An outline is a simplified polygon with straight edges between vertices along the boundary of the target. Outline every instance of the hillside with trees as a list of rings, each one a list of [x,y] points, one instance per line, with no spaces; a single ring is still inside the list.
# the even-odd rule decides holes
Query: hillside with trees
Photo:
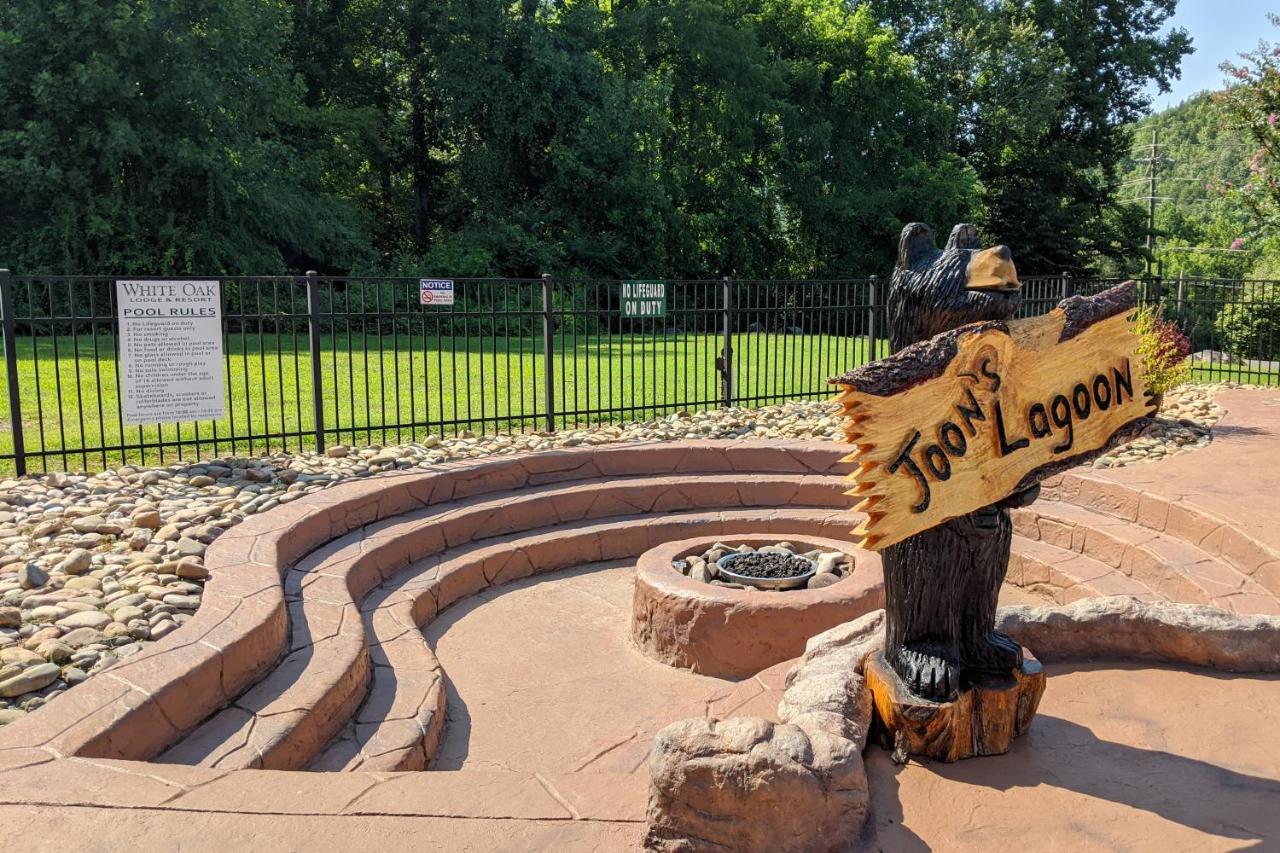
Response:
[[[846,276],[888,271],[900,226],[921,218],[945,230],[961,218],[979,222],[992,240],[1012,244],[1027,272],[1080,270],[1133,257],[1144,239],[1141,211],[1117,203],[1131,124],[1147,111],[1146,85],[1170,81],[1190,46],[1185,31],[1162,32],[1176,0],[638,0],[396,3],[370,0],[7,0],[0,16],[0,264],[27,273],[278,273],[304,270],[465,275],[720,276]]]
[[[1150,194],[1149,162],[1153,140],[1158,140],[1156,171],[1156,197],[1157,256],[1166,275],[1236,278],[1246,275],[1257,261],[1260,240],[1251,234],[1250,214],[1237,200],[1221,192],[1248,180],[1248,164],[1253,150],[1239,129],[1227,123],[1219,93],[1205,93],[1137,122],[1133,131],[1134,151],[1122,162],[1122,199],[1133,199],[1147,217],[1145,197]],[[1128,273],[1142,270],[1141,264],[1127,268]]]
[[[1176,106],[1147,117],[1133,124],[1133,151],[1122,163],[1122,198],[1145,208],[1145,197],[1151,194],[1150,161],[1155,156],[1157,258],[1167,276],[1280,279],[1280,190],[1273,172],[1280,155],[1280,65],[1276,48],[1264,41],[1258,49],[1222,67],[1230,85],[1220,91],[1203,93]],[[1135,272],[1139,268],[1129,264],[1125,272]]]

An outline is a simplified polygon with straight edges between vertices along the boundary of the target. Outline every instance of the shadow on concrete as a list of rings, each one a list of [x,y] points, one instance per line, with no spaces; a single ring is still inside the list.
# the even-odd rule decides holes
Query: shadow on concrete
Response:
[[[954,764],[924,763],[928,771],[953,782],[1005,792],[1020,788],[1055,787],[1140,810],[1209,835],[1247,843],[1238,849],[1273,849],[1280,840],[1280,780],[1234,771],[1205,761],[1160,750],[1136,747],[1101,739],[1085,726],[1041,713],[1028,737],[1018,740],[1008,755],[962,761]],[[868,771],[871,777],[873,810],[866,839],[872,849],[914,851],[931,849],[903,821],[899,792],[901,770],[890,762],[887,752],[873,745],[866,752]],[[1230,738],[1230,732],[1215,730],[1210,719],[1205,719],[1205,738]],[[1070,849],[1072,839],[1062,838],[1063,849]]]

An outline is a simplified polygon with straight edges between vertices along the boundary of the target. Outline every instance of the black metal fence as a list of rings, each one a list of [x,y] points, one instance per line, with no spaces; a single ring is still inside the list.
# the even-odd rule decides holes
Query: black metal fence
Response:
[[[304,276],[220,277],[226,415],[218,421],[128,426],[122,415],[117,309],[114,277],[14,276],[0,270],[0,299],[6,372],[0,411],[9,415],[0,439],[0,467],[17,471],[86,469],[312,449],[338,444],[400,443],[451,434],[563,429],[591,423],[650,419],[681,411],[827,398],[826,378],[889,352],[883,306],[887,281],[875,278],[820,281],[737,280],[667,281],[665,316],[626,318],[617,281],[533,279],[456,280],[453,305],[419,304],[417,279]],[[1197,378],[1276,384],[1280,342],[1280,283],[1172,280],[1143,281],[1144,299],[1159,302],[1194,341]],[[1115,282],[1054,276],[1025,278],[1023,316],[1043,313],[1068,294],[1094,292]]]

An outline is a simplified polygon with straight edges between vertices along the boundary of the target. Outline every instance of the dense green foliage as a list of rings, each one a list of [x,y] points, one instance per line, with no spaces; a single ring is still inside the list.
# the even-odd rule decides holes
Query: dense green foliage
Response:
[[[361,218],[357,206],[331,199],[323,184],[323,163],[311,156],[307,140],[326,131],[318,116],[302,108],[303,91],[282,51],[289,31],[280,4],[245,2],[88,2],[84,0],[12,0],[0,9],[0,250],[5,264],[27,271],[219,271],[234,267],[271,271],[309,259],[339,256],[362,244]]]
[[[1255,282],[1244,285],[1236,298],[1222,306],[1215,321],[1215,328],[1226,351],[1244,358],[1275,359],[1280,352],[1280,285],[1269,282]]]
[[[1133,257],[1145,233],[1140,211],[1131,206],[1114,204],[1119,186],[1118,165],[1129,149],[1130,133],[1125,124],[1139,118],[1149,105],[1142,88],[1153,79],[1162,90],[1191,46],[1183,30],[1160,33],[1177,0],[999,0],[875,0],[903,33],[907,50],[918,57],[929,86],[950,104],[958,153],[974,167],[980,182],[980,220],[990,232],[1016,248],[1021,265],[1044,272],[1078,268],[1101,260]]]
[[[1140,212],[1114,203],[1129,123],[1145,111],[1144,85],[1168,82],[1190,45],[1183,31],[1160,34],[1176,0],[519,0],[515,2],[342,0],[6,0],[0,17],[0,263],[22,271],[271,273],[302,270],[477,275],[847,276],[887,271],[901,224],[921,218],[945,230],[961,217],[978,220],[992,240],[1014,245],[1023,269],[1045,273],[1133,254],[1142,239]]]
[[[1224,63],[1223,70],[1237,82],[1218,97],[1228,124],[1246,140],[1251,149],[1246,179],[1230,187],[1220,188],[1222,194],[1245,209],[1252,217],[1252,230],[1259,237],[1269,241],[1263,252],[1262,267],[1275,268],[1280,260],[1280,239],[1275,235],[1280,222],[1280,79],[1280,44],[1270,44],[1264,41],[1240,63]],[[1271,23],[1280,27],[1280,15],[1271,14]]]

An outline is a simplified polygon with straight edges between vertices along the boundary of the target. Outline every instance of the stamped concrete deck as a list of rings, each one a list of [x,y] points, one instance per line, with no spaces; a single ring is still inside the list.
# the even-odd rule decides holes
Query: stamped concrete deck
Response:
[[[1008,754],[947,765],[914,763],[896,768],[882,749],[869,746],[866,757],[872,797],[872,816],[866,841],[868,849],[907,853],[925,851],[1114,852],[1280,850],[1280,770],[1280,677],[1229,676],[1146,665],[1050,666],[1048,686],[1033,726]]]
[[[630,643],[633,565],[629,562],[589,566],[528,580],[478,594],[430,624],[424,633],[448,675],[448,723],[433,768],[439,770],[510,770],[526,772],[640,774],[640,788],[647,782],[647,761],[654,734],[669,723],[691,716],[757,715],[774,719],[788,662],[737,683],[662,665],[640,654]]]
[[[560,645],[544,645],[547,614],[503,613],[513,602],[555,613],[559,593],[569,589],[579,616],[594,590],[600,619],[616,605],[625,573],[615,568],[565,579],[545,572],[636,555],[657,542],[742,528],[840,535],[851,523],[839,476],[840,446],[711,441],[579,450],[461,463],[345,484],[252,518],[213,543],[205,605],[184,629],[0,731],[0,823],[17,849],[308,849],[402,842],[426,850],[629,850],[642,834],[645,791],[641,744],[665,708],[642,703],[669,690],[674,718],[710,701],[715,712],[761,713],[772,674],[719,692],[700,680],[646,680],[608,660],[598,619],[554,634]],[[1029,849],[1027,827],[1043,824],[1047,849],[1263,849],[1276,843],[1272,813],[1254,803],[1276,800],[1277,681],[1147,667],[1054,671],[1033,735],[1006,758],[892,772],[879,756],[871,757],[879,837],[887,849]],[[1047,486],[1043,501],[1019,515],[1010,595],[1062,600],[1112,593],[1213,604],[1242,613],[1280,613],[1280,526],[1274,497],[1280,451],[1280,393],[1239,391],[1219,397],[1228,412],[1211,447],[1133,470],[1069,472]],[[567,693],[554,682],[574,655],[591,662],[597,681]],[[544,697],[542,720],[496,703],[505,689]],[[562,735],[576,721],[590,732],[578,741]],[[482,682],[486,666],[502,677],[500,689]],[[414,772],[432,760],[462,769]],[[1007,841],[992,826],[1018,828]]]

